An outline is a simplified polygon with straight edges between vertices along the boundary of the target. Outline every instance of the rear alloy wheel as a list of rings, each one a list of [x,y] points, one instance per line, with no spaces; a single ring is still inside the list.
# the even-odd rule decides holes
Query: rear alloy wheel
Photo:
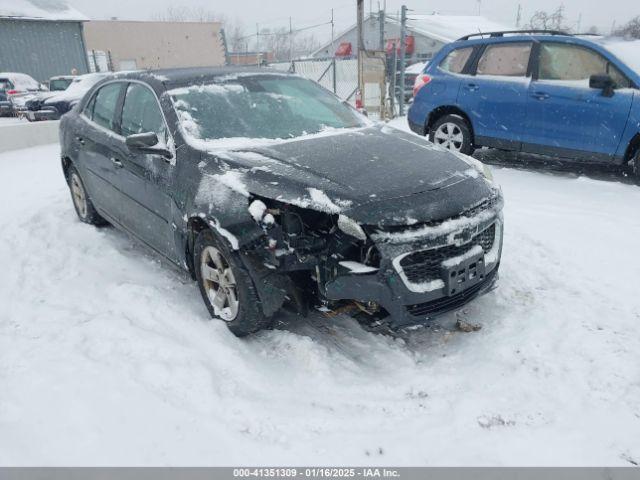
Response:
[[[227,242],[210,230],[203,230],[196,238],[193,255],[196,277],[202,297],[212,318],[223,320],[234,335],[241,337],[271,326],[272,320],[263,313],[261,302],[252,279],[248,271],[245,267],[239,253],[230,249]]]
[[[69,170],[67,178],[73,204],[79,218],[82,222],[98,226],[107,224],[103,217],[100,216],[95,209],[88,195],[83,182],[77,170],[72,166]]]
[[[472,135],[468,124],[465,119],[457,115],[446,115],[440,119],[434,124],[429,133],[429,140],[433,143],[447,149],[469,155],[473,153]]]

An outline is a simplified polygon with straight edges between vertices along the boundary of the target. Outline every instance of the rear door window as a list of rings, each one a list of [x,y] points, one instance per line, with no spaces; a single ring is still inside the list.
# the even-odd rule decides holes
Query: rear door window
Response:
[[[465,47],[456,49],[449,53],[441,63],[439,67],[443,70],[449,72],[458,74],[463,72],[465,66],[471,55],[473,51],[473,47]]]
[[[532,44],[529,42],[525,43],[518,43],[496,44],[487,46],[478,63],[476,75],[482,76],[526,77],[527,73]]]
[[[116,131],[116,112],[122,83],[112,83],[100,88],[94,97],[94,103],[90,118],[97,124],[112,131]]]
[[[587,86],[589,78],[593,75],[609,74],[616,83],[616,88],[629,88],[630,82],[623,73],[603,56],[597,52],[585,47],[567,44],[545,42],[541,46],[540,50],[538,79],[542,80],[557,81],[567,81],[580,82]]]

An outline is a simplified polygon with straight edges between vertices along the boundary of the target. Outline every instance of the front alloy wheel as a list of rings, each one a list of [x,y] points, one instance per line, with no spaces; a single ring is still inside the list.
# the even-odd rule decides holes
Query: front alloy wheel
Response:
[[[227,241],[211,230],[205,229],[198,233],[194,243],[193,260],[195,274],[202,297],[212,318],[223,320],[228,328],[237,336],[242,337],[271,326],[272,320],[264,314],[261,301],[252,278],[239,253],[231,249]]]
[[[239,303],[237,291],[237,284],[232,270],[228,262],[217,248],[213,246],[208,246],[202,251],[201,258],[201,276],[203,280],[203,287],[216,315],[226,322],[232,321],[237,317],[239,309]]]

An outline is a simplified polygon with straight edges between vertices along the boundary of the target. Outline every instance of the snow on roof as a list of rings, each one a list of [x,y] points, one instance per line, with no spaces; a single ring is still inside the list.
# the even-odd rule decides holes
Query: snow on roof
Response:
[[[496,31],[513,30],[514,27],[492,21],[482,16],[465,16],[432,14],[433,15],[411,15],[408,20],[407,25],[409,30],[432,38],[444,42],[449,42],[454,41],[466,35],[477,33],[492,32]]]
[[[87,21],[88,18],[68,4],[66,0],[0,0],[0,17],[18,18],[34,20],[67,21]]]

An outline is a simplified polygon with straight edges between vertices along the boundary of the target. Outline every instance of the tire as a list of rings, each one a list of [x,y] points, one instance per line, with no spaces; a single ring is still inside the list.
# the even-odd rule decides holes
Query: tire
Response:
[[[448,149],[468,155],[472,155],[474,151],[473,141],[473,137],[470,126],[464,118],[458,115],[450,114],[442,117],[437,120],[429,132],[429,140],[433,143]]]
[[[81,222],[96,226],[102,226],[108,223],[104,218],[99,215],[92,203],[81,178],[76,168],[70,165],[67,175],[67,181],[69,188],[73,205]]]
[[[264,315],[256,288],[248,271],[245,267],[238,253],[230,249],[226,241],[210,230],[206,229],[200,232],[196,239],[194,249],[194,268],[198,285],[204,302],[212,318],[224,321],[231,332],[238,337],[243,337],[269,327],[272,319]],[[214,298],[219,298],[219,304],[214,305]]]
[[[640,185],[640,148],[639,148],[634,157],[632,172],[637,183]]]

